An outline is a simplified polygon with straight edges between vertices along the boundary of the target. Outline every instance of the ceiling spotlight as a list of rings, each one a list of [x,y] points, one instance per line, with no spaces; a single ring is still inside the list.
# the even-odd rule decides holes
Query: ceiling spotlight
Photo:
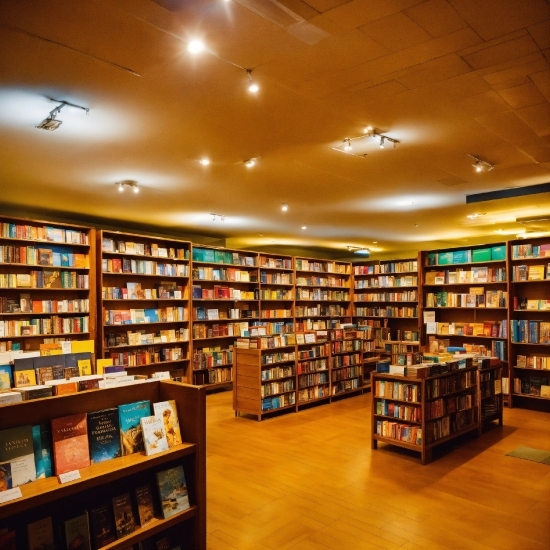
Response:
[[[373,127],[369,125],[365,127],[364,132],[365,134],[369,134],[373,131]]]
[[[345,138],[347,139],[344,139],[344,150],[347,151],[351,151],[352,149],[351,142],[349,138]]]
[[[248,89],[251,93],[255,93],[259,90],[259,86],[253,81],[252,76],[252,70],[250,69],[246,69],[246,70],[248,77]]]
[[[202,165],[204,165],[205,166],[210,164],[210,160],[206,158],[204,158],[199,161]]]
[[[249,168],[253,167],[255,165],[255,161],[254,159],[251,159],[244,161],[245,166]]]
[[[367,256],[370,256],[370,250],[366,248],[360,248],[356,250],[355,249],[354,254],[355,254]]]
[[[124,184],[121,182],[117,183],[119,192],[123,192],[124,190]]]
[[[303,230],[307,229],[307,225],[306,227],[305,225],[300,228]]]
[[[472,219],[476,219],[477,217],[486,215],[486,213],[473,213],[475,214],[471,214],[467,215],[467,218]]]
[[[468,156],[470,156],[475,162],[474,161],[472,165],[477,173],[481,172],[485,170],[490,171],[494,169],[494,165],[492,165],[489,163],[473,155],[469,154]]]
[[[283,205],[282,203],[281,210],[284,212],[288,211],[288,205],[284,203]]]
[[[380,140],[380,147],[381,149],[385,148],[384,141],[384,136],[382,136]]]
[[[199,53],[203,51],[205,47],[203,42],[199,40],[192,40],[188,45],[188,51],[191,53],[195,54]]]
[[[137,182],[133,180],[123,180],[121,181],[116,183],[116,184],[118,188],[119,192],[123,192],[125,188],[126,187],[130,187],[136,195],[140,192]]]
[[[140,191],[138,186],[136,185],[134,185],[133,188],[133,192],[136,194],[140,193],[138,192]]]
[[[36,128],[51,131],[58,129],[62,125],[62,121],[56,119],[57,114],[60,112],[63,107],[67,105],[80,109],[85,110],[88,115],[90,109],[64,101],[52,99],[53,102],[61,103],[51,111],[50,110],[49,116],[40,123]]]

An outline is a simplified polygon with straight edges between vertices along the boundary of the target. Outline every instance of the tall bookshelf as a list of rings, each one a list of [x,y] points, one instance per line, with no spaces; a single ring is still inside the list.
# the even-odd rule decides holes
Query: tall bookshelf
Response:
[[[507,318],[508,306],[508,287],[506,263],[506,246],[503,242],[490,245],[482,245],[465,249],[449,249],[421,253],[423,284],[422,302],[424,342],[432,335],[450,340],[451,346],[465,347],[469,351],[498,357],[507,364],[508,342]]]
[[[478,405],[480,417],[478,434],[481,435],[484,427],[494,421],[498,421],[499,425],[503,426],[503,404],[502,381],[502,363],[496,360],[494,364],[488,364],[486,366],[478,367],[477,373],[478,395]]]
[[[330,363],[331,385],[331,397],[335,397],[353,393],[358,393],[363,391],[363,341],[364,331],[345,329],[335,329],[330,331],[330,346],[331,356]]]
[[[302,334],[303,340],[298,334],[296,338],[297,344],[297,358],[296,362],[298,395],[297,396],[297,408],[300,409],[307,405],[321,401],[329,402],[331,397],[330,386],[330,343],[326,340],[317,340],[314,333]]]
[[[335,328],[341,324],[351,321],[351,264],[347,262],[339,262],[298,257],[294,257],[294,262],[296,282],[295,287],[295,325],[297,333],[315,330],[325,330]]]
[[[38,350],[41,344],[71,340],[94,339],[96,334],[95,273],[95,230],[88,227],[9,217],[0,217],[0,351],[21,350],[25,351]]]
[[[156,371],[168,371],[191,383],[189,302],[190,296],[190,243],[186,241],[102,230],[98,234],[98,306],[101,313],[98,337],[98,357],[112,358],[114,363],[123,365],[134,373],[150,374]]]
[[[21,402],[0,407],[0,431],[26,425],[49,424],[52,419],[75,414],[88,413],[142,400],[153,402],[175,400],[183,443],[158,454],[148,456],[141,452],[90,465],[79,470],[80,478],[68,483],[61,483],[56,476],[36,480],[20,487],[22,497],[0,504],[0,530],[6,527],[16,531],[19,548],[26,548],[26,525],[52,515],[55,528],[62,527],[64,519],[69,519],[104,502],[110,502],[112,497],[125,493],[134,494],[135,488],[147,483],[156,490],[155,473],[183,465],[191,507],[164,520],[158,515],[153,521],[105,547],[122,550],[147,539],[157,540],[168,535],[174,545],[201,550],[206,550],[206,402],[204,389],[169,381],[152,381],[147,383],[102,390],[93,390],[67,395]]]
[[[549,411],[550,396],[544,396],[547,392],[540,386],[550,386],[550,237],[509,241],[508,246],[510,285],[510,350],[509,354],[510,368],[510,406],[530,403]]]
[[[239,250],[201,246],[192,246],[192,319],[193,357],[193,384],[207,384],[212,388],[227,386],[232,382],[233,357],[234,341],[247,330],[250,323],[259,320],[259,290],[258,253]],[[213,356],[217,357],[219,361],[210,361]]]

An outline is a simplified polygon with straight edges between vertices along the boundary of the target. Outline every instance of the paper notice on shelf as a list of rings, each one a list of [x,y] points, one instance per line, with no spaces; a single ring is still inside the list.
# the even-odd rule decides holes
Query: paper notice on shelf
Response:
[[[18,498],[22,498],[22,493],[20,487],[16,487],[14,488],[0,492],[0,503],[4,503],[9,502]]]
[[[424,323],[431,323],[435,322],[435,311],[424,311],[423,313],[423,317]]]
[[[429,322],[427,323],[426,324],[426,333],[429,334],[437,334],[437,323],[435,322]]]
[[[80,479],[81,477],[79,470],[74,470],[69,472],[68,472],[58,475],[58,479],[60,484],[62,484]]]
[[[62,354],[68,354],[72,352],[72,342],[70,341],[63,341],[62,343],[61,341],[61,346]]]

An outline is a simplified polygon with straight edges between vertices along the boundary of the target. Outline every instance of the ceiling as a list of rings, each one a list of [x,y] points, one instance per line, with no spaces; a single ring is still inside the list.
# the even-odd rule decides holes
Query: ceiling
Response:
[[[550,5],[546,0],[102,0],[79,2],[67,0],[3,0],[0,4],[0,211],[41,211],[82,220],[100,220],[117,225],[159,226],[159,230],[223,238],[230,248],[297,250],[304,248],[346,255],[348,245],[370,247],[373,257],[406,255],[408,251],[479,242],[495,242],[526,229],[515,218],[550,215],[550,193],[466,205],[465,195],[550,182]],[[53,133],[34,128],[56,105],[50,97],[90,108],[90,113],[64,106],[58,117],[64,124]],[[344,138],[362,136],[367,125],[399,142],[396,148],[379,149],[379,137],[353,140],[352,155],[342,152]],[[141,193],[118,192],[115,181],[136,180]],[[208,50],[196,55],[187,52],[188,42],[199,37]],[[472,154],[495,166],[492,171],[475,172]],[[247,67],[260,88],[256,95],[247,91]],[[251,169],[243,164],[251,157],[257,161]],[[204,167],[198,160],[207,157],[212,163]]]

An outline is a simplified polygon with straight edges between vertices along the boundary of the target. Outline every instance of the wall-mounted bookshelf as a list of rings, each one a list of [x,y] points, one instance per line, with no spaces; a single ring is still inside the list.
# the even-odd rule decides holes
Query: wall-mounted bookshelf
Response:
[[[135,373],[148,374],[158,371],[169,371],[191,383],[190,350],[189,280],[190,272],[190,243],[185,241],[110,231],[99,231],[97,239],[98,307],[101,312],[98,335],[98,356],[102,358],[112,358],[115,365],[123,365]]]
[[[6,217],[0,217],[0,351],[38,350],[40,344],[79,339],[94,339],[96,334],[95,272],[95,230],[88,227],[35,220]]]

